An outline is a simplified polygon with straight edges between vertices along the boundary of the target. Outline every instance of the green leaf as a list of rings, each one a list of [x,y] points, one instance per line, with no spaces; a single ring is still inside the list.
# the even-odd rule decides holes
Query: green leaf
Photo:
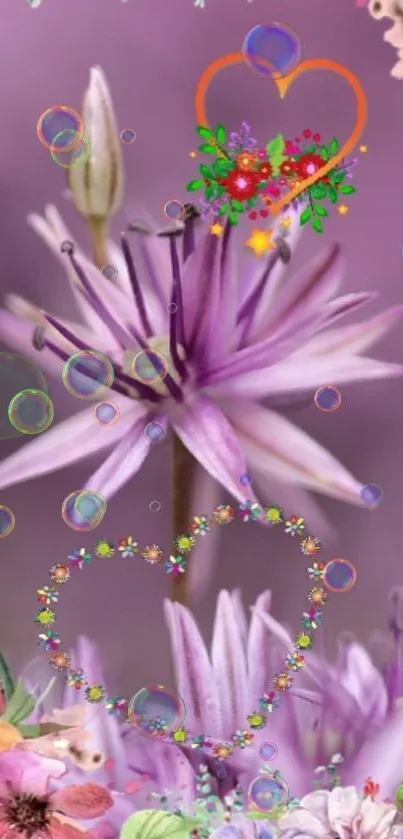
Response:
[[[339,192],[346,195],[352,194],[356,192],[356,188],[350,185],[344,185],[342,184],[339,188]]]
[[[339,148],[339,144],[338,140],[335,136],[331,141],[329,145],[329,151],[331,156],[335,155],[337,152]]]
[[[225,160],[221,158],[217,160],[212,164],[212,168],[215,174],[219,177],[225,177],[230,170],[234,168],[234,164],[230,161]]]
[[[314,184],[308,188],[313,199],[320,199],[325,197],[326,195],[326,188],[324,184],[319,182]]]
[[[257,201],[257,197],[256,196],[252,198],[247,200],[246,203],[247,208],[251,209],[252,208],[255,206],[256,206]]]
[[[316,152],[318,146],[314,145],[304,149],[303,153],[304,155],[308,154],[312,154]]]
[[[231,208],[231,206],[229,202],[222,204],[218,211],[218,215],[223,216],[229,212],[230,212]]]
[[[217,196],[220,196],[226,193],[226,190],[224,186],[220,185],[218,185],[217,190]]]
[[[187,184],[186,189],[188,192],[192,192],[196,191],[200,189],[204,186],[204,180],[198,179],[199,180],[194,180]]]
[[[149,809],[135,812],[124,823],[120,832],[120,839],[188,839],[190,832],[193,828],[197,827],[197,823],[195,819],[186,818],[169,812]]]
[[[211,169],[206,165],[202,163],[199,167],[199,170],[203,177],[211,180],[215,177]]]
[[[32,714],[36,706],[36,701],[32,695],[28,693],[22,681],[18,680],[16,684],[14,692],[7,706],[5,714],[1,717],[2,721],[8,722],[15,726],[27,718],[31,714]]]
[[[202,153],[209,155],[216,155],[217,153],[217,147],[209,143],[207,143],[205,144],[200,145],[198,150]]]
[[[226,140],[226,133],[225,128],[222,124],[218,124],[215,130],[215,136],[218,143],[222,146],[225,144]]]
[[[329,174],[329,178],[333,184],[337,184],[342,183],[346,176],[346,172],[339,170],[332,170]]]
[[[283,153],[285,143],[283,135],[279,132],[266,146],[266,151],[269,158],[279,153]]]
[[[40,724],[32,725],[22,725],[24,724],[18,726],[18,730],[24,739],[35,739],[40,737],[42,733]]]
[[[0,681],[1,685],[4,690],[5,697],[8,703],[9,702],[15,689],[14,681],[9,668],[6,660],[4,656],[0,653]]]
[[[311,211],[310,207],[306,207],[304,211],[302,213],[300,217],[300,225],[302,226],[306,224],[310,218],[311,216]]]
[[[211,184],[205,188],[205,197],[207,201],[210,201],[216,194],[216,189],[215,184]]]
[[[395,792],[395,805],[398,810],[403,802],[403,782],[401,782],[399,786],[397,788]]]
[[[228,218],[231,225],[236,226],[238,223],[238,215],[236,211],[233,211],[229,213]]]
[[[329,189],[328,194],[329,199],[332,204],[336,204],[337,203],[338,195],[336,190],[334,186],[330,185]]]
[[[319,204],[314,204],[313,207],[314,211],[318,216],[323,217],[328,217],[328,212],[326,208]]]
[[[204,126],[197,126],[196,129],[196,133],[201,137],[205,139],[210,139],[214,136],[213,135],[212,131],[208,128]]]
[[[322,233],[323,231],[323,227],[321,223],[318,218],[313,218],[311,221],[311,225],[314,231],[318,233]]]
[[[322,146],[320,150],[320,154],[322,158],[324,161],[328,161],[329,159],[329,151],[327,147],[326,146]]]
[[[245,211],[243,206],[242,203],[235,199],[233,199],[231,203],[232,205],[232,207],[235,211],[240,213]]]

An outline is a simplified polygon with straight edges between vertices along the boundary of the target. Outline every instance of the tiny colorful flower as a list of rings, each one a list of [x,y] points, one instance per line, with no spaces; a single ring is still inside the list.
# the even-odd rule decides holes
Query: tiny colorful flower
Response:
[[[35,618],[35,622],[44,627],[50,626],[54,623],[56,619],[56,615],[54,611],[53,611],[48,607],[42,607],[37,610]]]
[[[256,155],[252,153],[247,151],[243,151],[237,156],[235,160],[237,167],[240,171],[250,171],[254,169],[256,162]]]
[[[226,742],[222,742],[214,745],[212,750],[212,754],[218,761],[225,760],[231,755],[233,751],[233,747],[231,743]]]
[[[75,690],[79,690],[87,685],[87,681],[83,669],[77,670],[70,670],[67,679],[67,685],[74,688]]]
[[[38,602],[43,603],[49,606],[53,603],[58,603],[58,593],[56,588],[52,586],[50,587],[46,585],[36,591],[37,599]]]
[[[57,633],[50,630],[46,630],[46,631],[38,635],[38,645],[47,652],[55,652],[60,644],[60,639]]]
[[[315,580],[322,580],[324,576],[325,567],[325,563],[319,562],[314,561],[311,566],[307,569],[309,578]]]
[[[314,556],[320,551],[321,547],[321,543],[319,539],[315,537],[309,536],[302,540],[300,546],[302,553],[306,556]]]
[[[165,561],[165,567],[166,573],[175,577],[176,577],[185,572],[186,566],[186,561],[183,556],[170,556],[169,560]]]
[[[239,505],[238,512],[238,516],[244,521],[242,522],[256,521],[260,518],[262,513],[262,509],[257,502],[253,502],[248,500],[244,503]]]
[[[247,722],[249,726],[252,730],[260,730],[264,728],[266,724],[266,718],[264,714],[257,712],[253,712],[247,716]]]
[[[71,569],[76,567],[81,570],[87,565],[91,562],[92,556],[84,547],[79,549],[75,549],[68,557],[70,563]]]
[[[288,535],[294,536],[303,532],[305,528],[304,519],[301,517],[293,515],[285,522],[285,533],[290,534]]]
[[[204,536],[209,532],[211,528],[211,524],[209,518],[205,515],[200,516],[194,516],[192,519],[191,529],[195,535]]]
[[[138,542],[131,536],[126,537],[128,538],[120,539],[118,543],[118,552],[121,554],[122,558],[130,558],[134,556],[134,554],[139,552],[139,547]]]
[[[304,657],[296,652],[286,654],[285,661],[286,667],[294,672],[296,672],[303,667],[304,663]]]
[[[238,747],[243,749],[249,746],[253,743],[254,738],[254,734],[246,730],[236,730],[235,734],[233,735],[232,740],[234,747]]]
[[[273,680],[273,686],[276,690],[280,692],[284,692],[289,690],[293,683],[293,678],[286,672],[283,672],[276,674]]]
[[[49,574],[53,582],[58,584],[62,584],[66,583],[70,579],[71,573],[69,566],[61,563],[58,563],[50,568]]]
[[[157,717],[153,719],[146,717],[143,721],[146,729],[156,736],[160,737],[165,736],[168,732],[168,721],[160,717]]]
[[[210,738],[206,738],[204,734],[200,734],[191,738],[191,749],[197,750],[208,749],[212,747],[212,742]]]
[[[309,602],[315,606],[319,606],[323,605],[326,601],[328,596],[326,591],[322,587],[314,586],[309,593],[308,598]]]
[[[284,517],[284,512],[279,506],[273,505],[272,506],[263,507],[262,516],[262,523],[269,526],[273,526],[277,525],[282,522]]]
[[[187,534],[182,534],[175,538],[175,548],[179,554],[185,554],[191,552],[195,544],[195,540],[194,536]]]
[[[99,684],[95,685],[89,685],[85,690],[85,696],[86,700],[90,703],[98,703],[104,699],[106,692],[103,686]]]
[[[280,702],[279,698],[273,690],[264,694],[259,700],[259,706],[262,710],[266,710],[271,713],[279,707]]]
[[[142,555],[143,559],[152,565],[162,562],[163,558],[163,551],[159,545],[153,544],[155,545],[147,546],[143,549]]]
[[[307,632],[302,632],[297,635],[295,642],[296,649],[307,650],[311,649],[313,645],[313,639],[311,635]]]
[[[105,709],[109,715],[116,715],[120,713],[127,713],[127,703],[125,699],[120,697],[112,697],[108,696],[105,703]]]
[[[301,620],[301,624],[304,629],[317,629],[321,625],[323,621],[323,617],[322,613],[318,611],[313,607],[307,612],[304,612]]]
[[[50,655],[49,661],[53,669],[57,672],[62,672],[70,667],[71,661],[71,657],[65,652],[55,652]]]
[[[180,745],[183,745],[188,742],[189,737],[189,733],[185,727],[181,726],[176,729],[172,731],[170,736],[173,743]]]
[[[95,545],[93,550],[95,555],[99,558],[110,558],[114,555],[115,551],[115,546],[107,541],[108,540],[100,539]]]
[[[373,780],[372,778],[368,777],[365,782],[363,789],[363,793],[364,797],[370,797],[374,799],[377,794],[379,793],[380,789],[380,785]]]
[[[235,513],[233,507],[229,505],[225,505],[221,504],[216,507],[213,513],[213,517],[214,523],[219,524],[227,524],[231,523],[234,519]]]

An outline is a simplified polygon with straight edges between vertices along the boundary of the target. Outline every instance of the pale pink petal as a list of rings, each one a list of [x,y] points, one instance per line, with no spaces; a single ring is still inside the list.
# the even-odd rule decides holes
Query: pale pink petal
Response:
[[[401,778],[401,770],[403,763],[403,715],[399,711],[384,722],[382,729],[366,740],[355,759],[343,768],[343,782],[356,785],[358,789],[362,789],[368,777],[373,777],[380,786],[383,797],[394,797],[398,780]],[[380,755],[386,756],[380,761]]]
[[[91,834],[79,825],[76,825],[55,815],[50,819],[49,834],[50,839],[90,839]]]
[[[326,828],[330,827],[328,819],[329,791],[325,790],[317,790],[305,796],[300,802],[302,807],[310,811],[313,815],[317,817]]]
[[[48,782],[50,778],[59,778],[66,773],[66,768],[61,761],[39,756],[35,754],[21,750],[12,750],[12,751],[0,753],[0,776],[2,783],[10,783],[13,788],[29,793],[40,795],[44,795],[47,790]]]
[[[24,445],[14,454],[4,460],[0,465],[0,489],[43,475],[48,474],[117,443],[132,425],[138,415],[143,409],[133,400],[114,394],[114,401],[120,409],[120,418],[116,424],[108,428],[101,427],[95,420],[92,407],[55,426],[31,442]],[[74,445],[66,445],[66,440],[74,440]]]
[[[319,819],[307,809],[297,808],[291,808],[286,815],[279,820],[278,825],[281,831],[288,831],[305,836],[313,837],[313,839],[325,839],[325,828]]]
[[[336,786],[330,793],[328,807],[328,817],[331,828],[336,832],[340,825],[349,825],[360,811],[361,803],[361,798],[355,786],[344,787]]]
[[[323,333],[315,336],[305,344],[301,351],[309,355],[326,355],[334,353],[362,353],[379,341],[384,335],[388,333],[401,318],[403,313],[403,306],[396,306],[369,320],[338,329],[327,330]]]
[[[396,814],[396,807],[392,804],[387,804],[373,800],[368,796],[362,802],[359,815],[362,819],[360,830],[361,835],[368,836],[373,836],[380,837],[384,831],[391,827],[393,821]]]
[[[206,392],[212,396],[231,396],[262,399],[266,396],[300,392],[307,390],[312,390],[312,400],[316,390],[323,385],[329,383],[336,385],[401,376],[403,372],[403,365],[378,361],[364,357],[338,354],[332,356],[320,357],[316,355],[307,355],[298,353],[293,357],[265,369],[243,374],[234,379],[206,388]]]
[[[146,423],[146,412],[143,417],[135,422],[118,443],[112,452],[99,468],[88,480],[85,487],[101,494],[104,498],[109,499],[137,473],[149,452],[151,444],[144,431]]]
[[[254,494],[249,487],[245,488],[240,483],[240,477],[247,472],[245,458],[238,440],[229,422],[218,408],[208,399],[201,397],[181,409],[181,413],[172,420],[176,432],[186,447],[207,471],[217,481],[239,501],[255,500]]]
[[[7,820],[2,820],[1,815],[0,816],[0,839],[21,839],[21,834],[20,830],[16,828],[12,828]]]
[[[215,568],[222,528],[215,526],[208,535],[208,538],[197,539],[193,550],[188,574],[189,590],[193,601],[202,599],[210,584]],[[219,484],[197,463],[193,480],[191,510],[204,512],[209,515],[219,503],[222,495],[222,490]]]
[[[267,634],[267,629],[256,612],[252,612],[252,617],[249,632],[247,650],[247,663],[250,695],[254,699],[263,695],[267,688],[267,679],[270,672],[270,653]],[[271,603],[271,592],[266,589],[257,599],[255,606],[259,612],[270,613]]]
[[[314,440],[283,417],[255,403],[237,405],[233,401],[230,414],[253,474],[256,469],[284,482],[319,491],[327,495],[359,505],[363,504],[360,494],[361,484],[328,452]]]
[[[222,722],[219,699],[215,677],[204,642],[192,615],[187,609],[179,604],[164,600],[164,607],[165,616],[171,643],[171,648],[174,653],[173,657],[177,689],[180,695],[186,699],[186,723],[190,730],[202,732],[213,737],[220,737],[222,733]]]
[[[250,712],[246,663],[241,634],[239,630],[230,595],[227,591],[223,590],[218,596],[215,620],[214,624],[211,655],[219,699],[222,711],[223,729],[224,738],[231,737],[234,731],[241,726],[246,716]]]
[[[50,798],[52,809],[61,812],[67,816],[78,819],[93,819],[101,816],[113,806],[113,798],[108,790],[98,784],[89,782],[84,784],[69,786],[52,793]]]

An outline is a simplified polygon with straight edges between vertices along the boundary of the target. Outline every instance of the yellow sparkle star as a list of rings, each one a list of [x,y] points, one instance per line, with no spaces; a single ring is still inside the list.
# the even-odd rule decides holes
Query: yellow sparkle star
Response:
[[[272,241],[272,230],[262,230],[257,228],[253,228],[250,238],[245,243],[245,245],[253,250],[256,256],[261,256],[269,250],[273,250],[276,246]]]
[[[338,209],[338,213],[341,215],[344,215],[348,213],[349,209],[346,205],[342,204],[336,209]]]
[[[291,218],[288,216],[287,216],[283,218],[281,222],[281,227],[285,229],[286,229],[290,226],[291,222]]]
[[[368,146],[364,144],[359,146],[359,151],[362,153],[366,153],[368,150]]]
[[[191,151],[190,153],[189,151],[189,154],[191,158],[195,158],[197,153],[195,151]]]
[[[209,229],[211,234],[217,236],[221,236],[223,232],[223,227],[220,223],[216,222],[211,225]]]

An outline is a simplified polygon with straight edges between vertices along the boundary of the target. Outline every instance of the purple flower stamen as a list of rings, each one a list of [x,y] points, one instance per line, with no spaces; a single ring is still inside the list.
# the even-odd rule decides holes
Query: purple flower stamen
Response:
[[[171,304],[173,309],[170,313],[170,331],[169,335],[170,343],[170,351],[173,362],[178,372],[183,379],[187,378],[187,371],[186,366],[179,355],[177,345],[177,334],[179,342],[183,345],[184,341],[184,328],[181,281],[179,260],[175,236],[170,236],[169,241],[173,280]]]
[[[147,314],[143,296],[138,279],[137,274],[127,238],[125,233],[121,233],[121,243],[124,256],[133,292],[134,297],[146,337],[150,338],[153,333]]]

